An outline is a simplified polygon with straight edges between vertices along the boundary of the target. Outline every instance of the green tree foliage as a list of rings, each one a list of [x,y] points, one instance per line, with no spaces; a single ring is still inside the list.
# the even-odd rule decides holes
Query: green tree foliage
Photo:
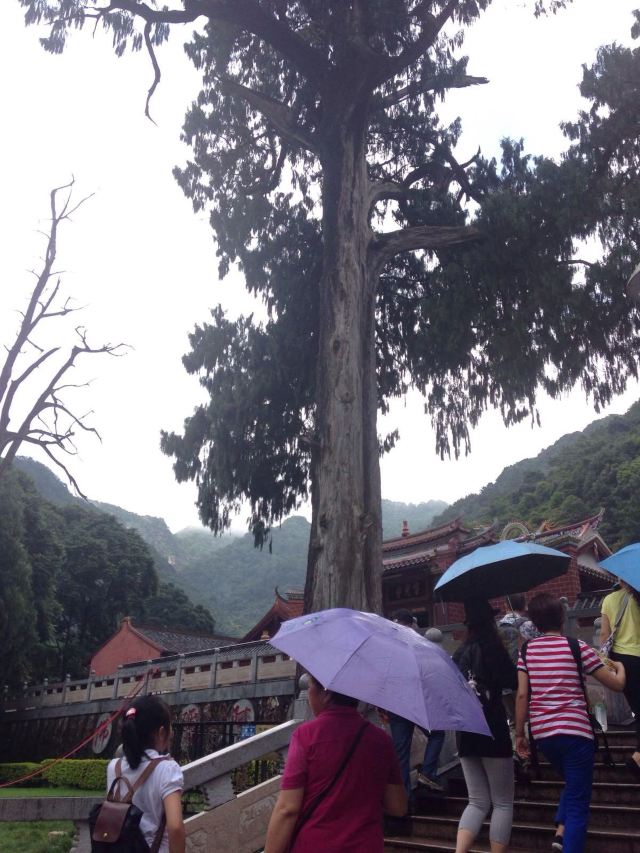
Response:
[[[116,629],[121,618],[128,614],[139,621],[203,632],[213,632],[214,624],[211,614],[201,605],[193,605],[185,593],[166,583],[159,583],[151,552],[138,533],[121,525],[113,516],[67,501],[54,505],[44,500],[26,474],[12,468],[0,481],[0,641],[4,650],[0,672],[0,682],[16,684],[28,680],[86,674],[90,656]]]
[[[595,422],[580,433],[567,435],[532,459],[524,460],[504,470],[495,482],[486,486],[479,494],[470,495],[453,504],[434,521],[438,522],[461,516],[472,522],[503,525],[512,520],[522,520],[535,530],[544,520],[554,525],[576,522],[605,508],[605,513],[600,530],[607,544],[615,550],[640,539],[640,403],[635,403],[624,416],[611,416]]]
[[[209,610],[200,604],[194,605],[185,592],[172,583],[160,583],[155,595],[147,600],[144,605],[143,618],[146,623],[156,625],[190,629],[197,632],[212,634],[216,626]]]
[[[199,376],[211,399],[186,420],[183,435],[163,435],[163,449],[175,458],[176,477],[198,482],[200,515],[216,532],[224,529],[243,501],[250,501],[253,528],[261,533],[311,493],[313,516],[309,554],[308,603],[315,607],[335,605],[378,606],[381,532],[378,450],[396,440],[376,435],[376,412],[410,387],[420,390],[435,425],[439,453],[469,449],[469,431],[489,405],[499,408],[507,425],[536,415],[536,395],[541,387],[554,397],[579,382],[598,410],[637,373],[639,315],[624,301],[623,285],[639,246],[625,237],[638,216],[637,200],[611,161],[634,152],[598,146],[597,137],[607,122],[599,71],[586,72],[583,90],[595,107],[566,130],[573,145],[560,163],[527,154],[522,143],[505,140],[500,163],[477,155],[462,163],[455,155],[461,124],[442,125],[436,103],[452,89],[484,84],[484,78],[471,76],[460,50],[465,30],[487,9],[490,0],[217,0],[158,10],[135,0],[116,0],[99,9],[89,0],[22,0],[29,22],[52,22],[45,48],[61,52],[68,29],[85,23],[88,8],[112,32],[117,53],[146,46],[152,55],[174,24],[205,18],[206,29],[195,34],[186,51],[203,76],[203,89],[185,119],[184,138],[193,148],[193,159],[175,175],[197,210],[209,210],[223,276],[235,263],[270,310],[266,324],[247,316],[231,323],[219,309],[193,333],[185,367]],[[586,267],[575,258],[579,241],[595,234],[603,243],[603,261]],[[535,13],[562,8],[564,0],[535,0]],[[624,211],[613,194],[624,188]]]

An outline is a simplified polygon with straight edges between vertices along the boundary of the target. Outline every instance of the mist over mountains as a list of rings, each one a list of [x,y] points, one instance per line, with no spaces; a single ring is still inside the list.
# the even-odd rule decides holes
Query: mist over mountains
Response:
[[[273,529],[271,548],[255,549],[252,534],[215,536],[207,529],[191,527],[174,534],[162,518],[139,515],[116,505],[91,500],[92,507],[115,517],[123,526],[135,529],[150,548],[160,580],[176,584],[196,603],[207,607],[215,618],[216,630],[224,634],[243,636],[272,605],[276,586],[283,590],[304,585],[310,524],[304,516],[292,516]],[[401,535],[403,520],[414,531],[428,527],[435,516],[448,506],[444,501],[433,500],[418,504],[408,504],[383,500],[382,504],[383,532],[386,539]],[[70,493],[65,484],[43,464],[21,456],[16,462],[17,467],[32,478],[43,497],[55,504],[86,503]]]
[[[460,516],[471,524],[503,524],[518,518],[534,528],[546,520],[554,524],[576,521],[606,508],[600,531],[614,550],[640,538],[640,403],[635,403],[625,415],[611,415],[589,425],[584,431],[566,435],[536,456],[505,468],[495,482],[449,506],[437,499],[418,504],[383,501],[382,510],[384,538],[400,536],[403,520],[407,521],[411,532]],[[252,534],[217,537],[205,529],[188,528],[173,535],[163,519],[138,515],[114,505],[92,501],[93,507],[112,515],[125,526],[135,529],[151,549],[160,579],[174,583],[190,596],[193,602],[209,608],[215,617],[217,631],[241,637],[272,605],[276,585],[282,590],[303,586],[310,524],[303,516],[292,516],[272,531],[271,549],[255,550]],[[42,495],[54,503],[84,502],[70,494],[67,488],[47,467],[24,457],[15,464],[32,477]]]

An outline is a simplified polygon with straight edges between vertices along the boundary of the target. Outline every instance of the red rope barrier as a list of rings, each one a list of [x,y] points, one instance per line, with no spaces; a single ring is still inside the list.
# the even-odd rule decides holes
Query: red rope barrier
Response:
[[[67,753],[53,760],[44,766],[24,776],[14,780],[0,784],[0,789],[16,785],[21,782],[26,781],[43,773],[50,768],[73,755],[81,749],[99,733],[105,729],[119,716],[123,713],[128,702],[136,696],[143,686],[148,684],[149,675],[156,670],[148,670],[145,676],[123,700],[121,707],[114,712],[109,718],[102,723],[89,735]]]

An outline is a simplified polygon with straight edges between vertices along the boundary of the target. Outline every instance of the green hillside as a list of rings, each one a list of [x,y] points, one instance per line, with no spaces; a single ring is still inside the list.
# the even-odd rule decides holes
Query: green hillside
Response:
[[[118,506],[94,501],[91,506],[114,517],[121,524],[136,531],[149,547],[160,580],[178,585],[193,601],[213,611],[218,632],[241,636],[252,627],[272,604],[276,585],[282,590],[304,586],[310,524],[303,516],[294,516],[272,530],[271,548],[255,549],[252,534],[217,537],[204,528],[188,528],[173,535],[162,518],[137,515]],[[409,504],[382,500],[383,535],[387,538],[399,536],[405,519],[413,532],[429,526],[436,514],[446,507],[446,503],[435,500],[417,504]],[[56,505],[79,504],[86,506],[85,502],[71,495],[65,485],[45,466],[31,459],[19,458],[15,464],[33,479],[39,491]]]
[[[600,530],[606,542],[615,549],[640,539],[640,401],[622,416],[612,415],[591,424],[583,431],[567,435],[532,459],[526,459],[505,469],[495,482],[451,505],[435,520],[441,522],[461,515],[470,522],[503,524],[515,519],[524,521],[533,527],[546,520],[559,524],[574,521],[596,512],[603,506],[606,511]]]

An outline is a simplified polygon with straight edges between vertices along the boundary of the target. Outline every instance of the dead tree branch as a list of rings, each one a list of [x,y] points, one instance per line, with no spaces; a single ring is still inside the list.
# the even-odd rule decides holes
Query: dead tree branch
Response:
[[[76,342],[61,362],[58,357],[64,349],[63,344],[46,347],[40,346],[34,338],[47,321],[66,316],[80,309],[72,307],[68,297],[58,306],[61,282],[59,277],[52,282],[59,226],[76,212],[89,196],[76,203],[72,197],[74,183],[72,179],[68,184],[54,189],[50,195],[51,221],[42,269],[36,274],[36,283],[29,297],[26,309],[20,313],[20,323],[14,341],[5,347],[6,356],[0,370],[0,477],[4,475],[23,444],[37,446],[63,471],[73,488],[84,497],[76,480],[54,450],[70,455],[75,453],[74,435],[79,431],[91,433],[100,438],[96,428],[85,422],[91,411],[78,416],[62,396],[62,392],[83,387],[89,383],[71,383],[62,381],[82,356],[101,354],[117,356],[124,354],[125,344],[105,344],[93,347],[89,342],[86,329],[80,325],[75,328]],[[28,344],[38,352],[37,358],[29,359],[24,351]]]

